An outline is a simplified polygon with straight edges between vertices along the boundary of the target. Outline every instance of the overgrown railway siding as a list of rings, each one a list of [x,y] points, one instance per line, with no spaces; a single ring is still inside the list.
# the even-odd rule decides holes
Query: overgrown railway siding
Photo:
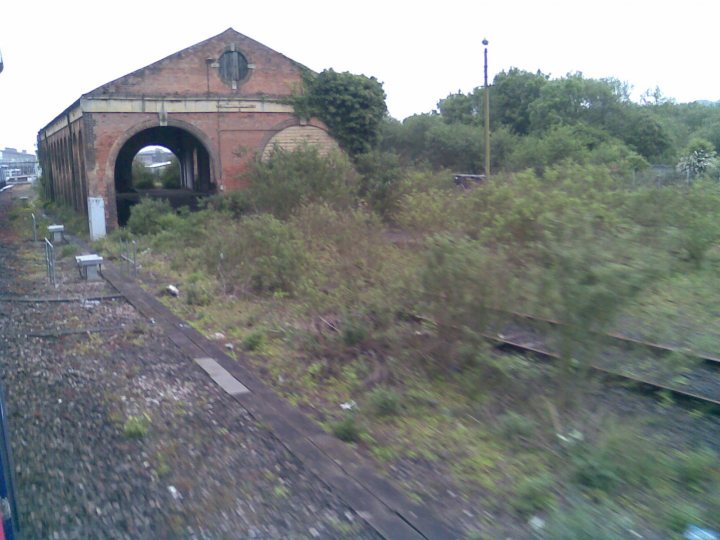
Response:
[[[677,347],[647,342],[615,333],[606,334],[585,332],[595,337],[588,343],[593,352],[590,358],[578,359],[594,369],[617,378],[626,379],[653,389],[672,393],[678,397],[711,406],[720,413],[720,360],[708,353],[700,353]],[[558,352],[562,338],[560,331],[564,325],[558,321],[514,313],[509,315],[514,321],[502,325],[487,336],[500,345],[557,360],[561,359]]]
[[[0,197],[0,318],[0,365],[7,394],[23,534],[30,538],[118,538],[179,537],[215,538],[223,536],[264,537],[376,538],[378,534],[312,474],[262,426],[218,388],[167,337],[162,325],[154,325],[123,300],[105,283],[93,284],[80,281],[71,258],[59,261],[59,288],[50,287],[42,271],[27,271],[27,260],[35,257],[35,246],[10,235],[8,217],[9,197]],[[107,329],[112,331],[87,334],[87,329]],[[63,301],[79,297],[86,301]]]

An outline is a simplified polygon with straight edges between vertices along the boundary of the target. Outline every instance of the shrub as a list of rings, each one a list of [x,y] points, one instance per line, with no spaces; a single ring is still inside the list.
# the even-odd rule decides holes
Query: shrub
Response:
[[[368,398],[370,406],[374,414],[378,416],[390,416],[398,414],[401,408],[401,396],[393,389],[382,387],[377,387],[369,394]]]
[[[513,506],[517,512],[523,515],[528,515],[534,512],[547,509],[553,503],[554,497],[552,492],[553,484],[553,478],[549,473],[545,472],[538,475],[525,478],[517,485],[512,503]]]
[[[512,411],[501,416],[499,420],[499,429],[503,436],[509,440],[514,441],[521,439],[529,438],[536,428],[535,422],[532,419]]]
[[[361,432],[356,422],[354,414],[348,415],[342,420],[334,424],[332,428],[333,434],[339,439],[345,442],[356,442],[360,440]]]
[[[660,478],[667,475],[667,463],[654,444],[636,427],[621,424],[613,420],[605,424],[594,443],[586,442],[575,447],[571,456],[574,469],[574,477],[577,482],[585,487],[610,493],[622,486],[650,486]]]
[[[63,258],[76,255],[78,251],[78,246],[71,244],[62,247],[60,251],[60,258]]]
[[[125,437],[132,439],[140,439],[146,436],[149,430],[151,423],[150,417],[146,412],[142,415],[128,417],[124,425],[123,430]]]
[[[502,254],[485,248],[480,242],[466,238],[457,238],[447,235],[436,235],[427,242],[424,265],[420,276],[425,312],[431,315],[442,333],[458,335],[464,328],[472,332],[481,332],[495,314],[494,309],[501,307],[510,301],[507,291],[512,290],[510,286],[511,278],[507,263]]]
[[[352,317],[347,317],[343,323],[342,328],[342,339],[344,344],[350,347],[360,344],[367,339],[369,334],[367,326],[361,319]]]
[[[685,452],[678,452],[673,463],[673,467],[679,481],[687,487],[694,489],[699,489],[710,480],[709,474],[716,465],[718,456],[715,452],[708,448],[702,448]]]
[[[279,291],[293,293],[301,286],[310,262],[303,242],[290,224],[283,222],[268,214],[246,216],[238,223],[228,227],[227,233],[221,237],[210,235],[203,247],[208,270],[216,273],[226,287],[263,293]]]
[[[251,211],[252,205],[249,194],[247,190],[241,190],[225,194],[216,195],[206,198],[203,202],[205,208],[211,209],[217,212],[226,212],[238,219]]]
[[[355,164],[361,176],[359,195],[369,204],[372,209],[382,216],[387,217],[393,214],[397,206],[402,193],[402,184],[403,172],[398,155],[394,153],[377,151],[373,151],[355,157]]]
[[[131,213],[127,225],[132,233],[140,235],[153,235],[177,225],[178,219],[168,201],[159,199],[143,198],[141,202],[131,208]]]
[[[199,306],[206,306],[211,304],[214,298],[212,285],[205,275],[199,272],[194,272],[188,278],[188,282],[185,288],[185,300],[188,305]]]
[[[264,333],[260,331],[254,331],[246,337],[243,341],[243,346],[246,350],[251,351],[256,351],[262,348],[266,341],[266,337]]]
[[[670,505],[665,509],[664,521],[668,530],[678,533],[682,532],[688,525],[695,524],[699,524],[703,523],[702,514],[698,508],[685,502],[678,502],[678,503]]]
[[[467,213],[468,199],[463,197],[459,192],[450,190],[431,189],[424,192],[416,192],[410,193],[401,198],[398,204],[395,220],[400,227],[410,232],[431,233],[462,231],[467,224],[471,222]]]
[[[582,502],[567,508],[558,508],[548,517],[547,524],[543,538],[547,540],[625,540],[631,536],[629,532],[632,527],[632,522],[628,517],[609,507]]]
[[[250,184],[248,195],[256,210],[271,213],[279,218],[288,218],[297,207],[312,202],[325,202],[336,208],[347,208],[354,203],[358,189],[359,177],[346,157],[336,152],[323,157],[315,147],[304,146],[292,151],[288,151],[276,148],[267,161],[256,160],[247,175]]]

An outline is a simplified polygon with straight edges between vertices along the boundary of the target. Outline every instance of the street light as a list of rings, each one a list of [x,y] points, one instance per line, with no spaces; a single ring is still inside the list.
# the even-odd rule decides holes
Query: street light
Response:
[[[488,51],[487,47],[489,43],[487,39],[483,39],[482,43],[484,46],[484,120],[485,156],[485,176],[486,180],[489,179],[490,173],[490,120],[489,97],[488,70]]]

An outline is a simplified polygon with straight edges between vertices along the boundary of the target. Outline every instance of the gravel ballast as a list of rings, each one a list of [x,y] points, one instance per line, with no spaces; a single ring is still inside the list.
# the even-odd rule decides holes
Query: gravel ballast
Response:
[[[323,483],[303,466],[267,429],[218,386],[164,334],[166,330],[141,316],[121,298],[86,302],[31,302],[31,298],[103,296],[117,292],[104,282],[83,283],[70,256],[58,261],[58,288],[51,287],[44,276],[42,248],[14,237],[7,221],[9,196],[2,195],[0,206],[0,367],[6,398],[14,460],[20,525],[23,538],[378,538],[377,534]]]

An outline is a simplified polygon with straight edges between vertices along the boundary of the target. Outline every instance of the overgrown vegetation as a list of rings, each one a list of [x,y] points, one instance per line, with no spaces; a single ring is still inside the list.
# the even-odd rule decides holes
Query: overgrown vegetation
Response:
[[[720,185],[712,166],[676,173],[676,162],[707,145],[690,144],[678,106],[657,99],[648,105],[631,104],[618,81],[593,81],[576,74],[554,82],[544,75],[512,70],[497,76],[493,169],[506,171],[468,190],[455,186],[447,168],[469,172],[481,170],[481,128],[477,93],[450,96],[440,104],[440,114],[415,116],[401,124],[387,120],[379,148],[370,137],[351,162],[339,155],[323,157],[310,148],[275,152],[267,162],[255,162],[248,176],[251,188],[240,194],[210,199],[202,211],[176,213],[165,203],[146,200],[134,207],[127,229],[139,238],[144,272],[171,278],[184,293],[166,301],[208,335],[220,332],[248,354],[262,375],[293,403],[314,411],[327,430],[384,461],[418,469],[453,486],[488,512],[513,516],[515,526],[525,527],[528,519],[541,514],[548,523],[540,536],[551,538],[626,538],[630,531],[676,532],[691,524],[719,528],[720,484],[716,447],[694,446],[638,419],[622,417],[593,392],[597,332],[616,328],[650,339],[714,351],[720,344],[716,324],[719,293]],[[503,310],[526,311],[570,322],[554,339],[564,361],[550,366],[493,350],[486,338],[502,325]],[[448,497],[430,482],[405,485],[414,498]],[[670,164],[674,172],[658,181],[647,173],[650,162]],[[484,524],[491,536],[502,532]]]

